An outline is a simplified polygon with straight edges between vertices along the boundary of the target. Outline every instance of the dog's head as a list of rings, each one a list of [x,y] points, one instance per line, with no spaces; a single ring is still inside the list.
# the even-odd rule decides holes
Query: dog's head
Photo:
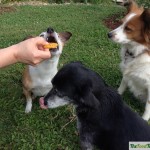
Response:
[[[64,105],[70,103],[72,103],[78,106],[84,106],[96,108],[99,104],[99,102],[98,100],[93,93],[93,81],[91,80],[96,80],[93,78],[95,78],[91,70],[85,68],[82,64],[78,62],[73,62],[75,63],[71,63],[65,66],[61,69],[59,71],[55,76],[52,81],[53,87],[49,93],[44,97],[44,103],[46,106],[47,104],[49,108],[53,108]]]
[[[147,47],[150,46],[150,10],[148,9],[144,9],[143,7],[139,7],[134,1],[129,0],[129,1],[127,4],[128,13],[127,14],[122,20],[122,24],[119,27],[112,31],[108,33],[108,37],[114,41],[114,42],[122,44],[129,44],[135,42],[143,45]]]
[[[64,32],[58,33],[53,29],[49,27],[46,32],[42,32],[39,36],[43,37],[47,42],[52,43],[57,43],[58,45],[58,47],[54,49],[51,49],[50,51],[52,56],[60,55],[62,53],[63,47],[68,40],[69,40],[72,35],[70,32]]]

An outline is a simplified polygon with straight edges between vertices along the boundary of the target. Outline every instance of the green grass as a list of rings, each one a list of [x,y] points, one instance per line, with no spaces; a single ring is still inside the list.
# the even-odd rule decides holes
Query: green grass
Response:
[[[71,61],[82,61],[85,65],[99,73],[107,83],[117,89],[121,80],[121,74],[119,70],[119,64],[120,60],[119,55],[119,46],[108,40],[107,35],[108,30],[104,25],[102,20],[109,16],[118,12],[122,12],[124,9],[115,5],[82,5],[79,4],[75,5],[63,5],[41,6],[27,6],[17,7],[15,12],[0,14],[0,47],[3,48],[19,42],[28,35],[37,35],[46,29],[50,26],[54,28],[57,32],[62,31],[68,31],[72,32],[73,36],[67,44],[60,59],[60,63],[59,67],[61,67],[65,64]],[[22,72],[24,68],[24,64],[16,64],[0,70],[0,149],[18,149],[24,150],[28,149],[45,150],[79,150],[79,138],[76,134],[77,131],[76,126],[76,120],[74,116],[73,106],[67,106],[51,110],[41,110],[39,107],[38,101],[34,101],[32,111],[29,115],[24,113],[25,105],[25,99],[22,93],[22,83],[21,85]],[[125,101],[136,111],[141,114],[143,111],[144,106],[138,101],[127,91],[124,95]]]
[[[56,4],[65,3],[73,3],[71,2],[76,3],[88,3],[97,4],[106,3],[104,4],[112,3],[112,1],[110,0],[38,0],[42,2],[53,3],[58,3]],[[23,2],[32,1],[32,2],[37,0],[1,0],[1,3],[6,4],[4,3],[8,3],[12,2],[10,3],[15,2]]]

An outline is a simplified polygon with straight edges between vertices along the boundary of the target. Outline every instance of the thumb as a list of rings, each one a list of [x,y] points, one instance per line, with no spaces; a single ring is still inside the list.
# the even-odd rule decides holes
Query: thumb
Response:
[[[47,50],[43,48],[45,47],[42,46],[49,44],[43,37],[36,37],[35,39],[36,45],[40,51],[41,50]]]
[[[35,40],[37,44],[44,44],[42,45],[49,43],[42,37],[35,37]]]

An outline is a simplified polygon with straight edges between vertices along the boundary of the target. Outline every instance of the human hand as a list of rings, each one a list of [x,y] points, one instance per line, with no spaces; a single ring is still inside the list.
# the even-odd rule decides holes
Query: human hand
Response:
[[[15,45],[16,47],[15,57],[17,60],[17,62],[20,62],[32,65],[34,66],[35,65],[46,59],[50,58],[51,54],[50,55],[49,49],[45,49],[44,46],[45,45],[49,43],[47,42],[46,42],[44,38],[40,37],[34,37],[36,38],[31,38],[19,43]]]

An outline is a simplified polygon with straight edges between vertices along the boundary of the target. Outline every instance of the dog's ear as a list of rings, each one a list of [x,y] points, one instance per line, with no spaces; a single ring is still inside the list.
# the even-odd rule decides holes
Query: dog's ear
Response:
[[[145,40],[145,41],[150,44],[150,10],[149,9],[145,9],[141,16],[144,23],[144,32],[143,30],[144,34],[143,32]]]
[[[72,33],[70,32],[61,32],[60,34],[59,32],[59,37],[60,37],[62,42],[64,43],[68,41],[72,35]]]
[[[143,7],[139,7],[137,3],[133,0],[129,0],[125,2],[124,1],[124,5],[127,9],[128,14],[129,12],[133,12],[137,14],[142,13],[143,9]]]
[[[130,12],[138,8],[138,7],[137,3],[133,0],[129,0],[124,2],[124,6],[125,6],[128,12]]]
[[[82,89],[83,93],[82,91],[81,100],[80,98],[81,103],[82,103],[87,106],[93,108],[97,108],[98,105],[99,107],[99,101],[95,96],[90,88],[85,88],[87,89]]]

